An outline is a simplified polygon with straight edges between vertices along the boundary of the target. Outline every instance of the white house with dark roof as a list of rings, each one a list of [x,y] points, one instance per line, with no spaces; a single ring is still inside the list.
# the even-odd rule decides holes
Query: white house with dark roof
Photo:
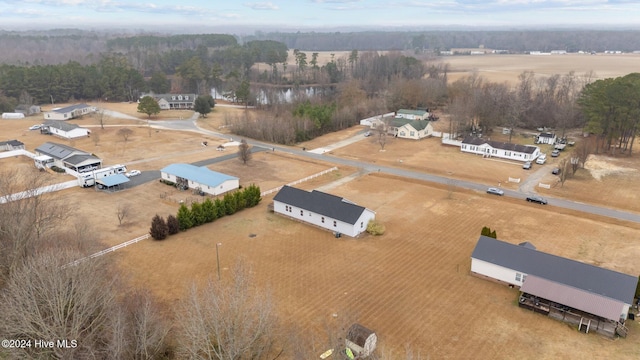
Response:
[[[25,150],[25,144],[17,140],[7,140],[9,141],[4,141],[0,142],[0,151],[1,151]]]
[[[41,167],[45,166],[49,167],[53,165],[63,168],[69,168],[77,172],[81,172],[88,171],[100,168],[102,165],[102,160],[94,156],[87,152],[62,144],[50,142],[47,142],[35,149],[36,157],[34,158],[36,162],[36,166]]]
[[[219,195],[239,188],[239,178],[213,171],[205,167],[200,167],[189,164],[172,164],[165,167],[161,170],[161,178],[175,183],[178,187],[195,189],[211,195]]]
[[[196,94],[145,94],[140,97],[141,98],[149,96],[155,99],[160,107],[161,110],[170,110],[189,109],[193,109],[195,104]]]
[[[77,104],[61,108],[54,109],[50,111],[44,113],[44,120],[68,120],[82,116],[96,111],[96,108],[87,104],[81,103],[83,104]]]
[[[89,136],[90,131],[89,130],[78,125],[59,120],[48,120],[43,123],[40,129],[41,133],[52,134],[66,139],[70,139]]]
[[[375,219],[375,212],[371,210],[353,203],[341,197],[314,190],[310,192],[284,185],[274,198],[274,212],[298,220],[309,223],[333,232],[355,237],[366,230],[369,221]]]
[[[484,157],[495,157],[525,162],[535,160],[541,153],[540,148],[536,146],[515,144],[489,140],[482,138],[472,136],[468,136],[461,142],[461,151],[481,155]]]
[[[556,143],[556,135],[552,133],[546,132],[545,132],[538,134],[536,137],[536,144],[550,144],[552,145]]]
[[[516,245],[481,235],[471,256],[471,274],[486,278],[520,288],[523,293],[602,318],[618,324],[626,320],[634,299],[638,277],[591,265],[539,251],[529,243]]]

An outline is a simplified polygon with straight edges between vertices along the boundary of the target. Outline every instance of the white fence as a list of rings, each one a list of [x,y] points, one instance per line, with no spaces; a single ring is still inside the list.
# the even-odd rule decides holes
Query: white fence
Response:
[[[509,182],[520,183],[521,179],[519,178],[513,178],[509,177],[508,180]]]
[[[140,241],[144,240],[150,237],[150,234],[146,234],[136,238],[114,246],[98,252],[90,255],[84,258],[79,259],[75,261],[65,265],[64,267],[71,266],[75,266],[81,263],[90,259],[98,257],[114,251],[136,243]]]
[[[36,155],[26,150],[22,149],[21,149],[9,151],[4,152],[0,152],[0,158],[6,158],[10,157],[24,155],[22,156],[27,156],[33,159]]]
[[[539,183],[538,186],[542,188],[549,189],[551,188],[551,185],[549,184]]]
[[[302,179],[297,180],[293,182],[286,184],[286,185],[290,186],[298,184],[309,180],[323,175],[333,171],[337,171],[339,169],[336,167],[332,167],[334,168],[331,168],[315,174]],[[265,191],[261,193],[261,196],[265,196],[274,192],[276,192],[280,190],[283,186],[281,186],[276,188]]]

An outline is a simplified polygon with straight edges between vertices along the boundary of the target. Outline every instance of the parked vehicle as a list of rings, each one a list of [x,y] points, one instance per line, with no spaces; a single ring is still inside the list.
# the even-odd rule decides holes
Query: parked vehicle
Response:
[[[561,169],[556,167],[556,169],[555,167],[552,171],[552,174],[557,175],[559,175],[561,171]]]
[[[557,150],[553,150],[551,154],[552,157],[557,157],[559,156],[559,152],[561,151]]]
[[[491,187],[487,189],[487,193],[490,194],[501,196],[505,195],[504,194],[504,191],[498,188]]]
[[[124,174],[126,175],[124,176],[131,177],[137,176],[141,174],[141,171],[139,170],[132,170],[129,172]]]
[[[29,130],[37,130],[41,128],[41,125],[37,124],[38,125],[33,125],[29,127]]]
[[[371,132],[369,131],[368,131],[364,133],[364,136],[367,137],[371,136]]]
[[[127,170],[125,165],[114,165],[107,167],[98,169],[86,172],[79,173],[78,178],[79,184],[83,187],[87,187],[94,186],[96,182],[96,179],[100,179],[106,177],[117,174],[126,174]]]
[[[532,165],[533,164],[529,161],[528,161],[523,164],[523,169],[527,170],[531,169]]]
[[[531,195],[526,198],[527,201],[530,202],[539,203],[537,204],[545,205],[547,204],[547,200],[544,198],[540,196],[536,195]]]
[[[537,164],[544,164],[546,161],[546,156],[541,156],[537,158],[536,161]]]

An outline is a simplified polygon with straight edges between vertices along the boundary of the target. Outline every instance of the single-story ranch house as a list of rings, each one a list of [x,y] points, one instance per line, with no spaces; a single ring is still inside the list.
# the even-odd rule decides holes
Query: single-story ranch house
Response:
[[[483,157],[495,157],[525,162],[535,160],[541,153],[539,147],[535,146],[515,144],[488,140],[479,137],[469,136],[462,141],[461,147],[461,151],[476,154],[483,155]]]
[[[77,104],[61,108],[54,109],[51,111],[44,113],[44,120],[67,120],[79,117],[96,111],[96,108],[92,106],[82,103],[84,104]]]
[[[409,120],[427,120],[429,116],[429,114],[428,110],[417,110],[401,109],[396,112],[396,118],[401,118]]]
[[[548,144],[552,145],[556,143],[556,136],[555,134],[546,132],[547,133],[540,133],[540,134],[536,136],[536,144]]]
[[[68,139],[83,137],[89,136],[90,130],[83,128],[78,125],[59,120],[48,120],[40,127],[40,132],[46,134],[52,134],[63,138]]]
[[[234,190],[239,188],[239,179],[229,175],[213,171],[205,167],[200,167],[188,164],[171,164],[161,170],[161,178],[175,183],[177,187],[185,189],[188,188],[198,190],[211,195],[219,195],[229,191]]]
[[[0,142],[0,151],[1,151],[25,150],[25,144],[17,140],[7,140],[9,141],[4,141]]]
[[[370,220],[375,219],[375,212],[366,208],[357,205],[343,198],[315,190],[310,192],[285,185],[274,198],[274,212],[283,215],[335,232],[337,234],[343,234],[354,237],[365,231]]]
[[[89,153],[66,145],[51,142],[47,142],[36,148],[35,151],[37,156],[34,159],[38,168],[57,166],[61,168],[69,168],[77,172],[81,172],[88,171],[100,168],[102,165],[102,160],[94,156]]]
[[[626,331],[624,323],[633,304],[638,277],[629,275],[539,251],[529,243],[516,245],[481,235],[471,256],[471,274],[519,288],[522,293],[520,300],[520,306],[566,321],[580,324],[579,329],[588,331],[591,326],[595,326],[594,330],[610,335],[620,334],[625,337]]]
[[[396,137],[411,139],[421,139],[433,135],[433,128],[430,121],[421,119],[411,120],[405,118],[397,117],[389,121],[387,132]]]
[[[141,96],[142,97],[149,96],[155,99],[160,107],[161,110],[188,109],[193,109],[194,107],[196,96],[195,94],[146,94]]]

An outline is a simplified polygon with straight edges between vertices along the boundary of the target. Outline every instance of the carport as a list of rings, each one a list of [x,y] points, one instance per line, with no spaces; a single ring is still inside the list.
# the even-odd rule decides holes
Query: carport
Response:
[[[107,191],[114,191],[122,189],[122,184],[129,182],[131,180],[122,174],[116,174],[96,180],[97,188]]]

